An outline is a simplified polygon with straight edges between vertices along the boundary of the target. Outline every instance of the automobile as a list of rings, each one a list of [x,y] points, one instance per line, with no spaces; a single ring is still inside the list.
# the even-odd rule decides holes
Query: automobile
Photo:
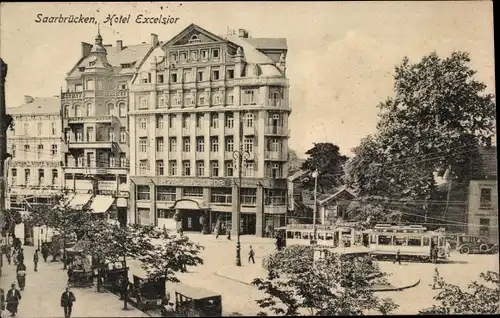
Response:
[[[468,254],[472,253],[481,254],[494,254],[498,253],[498,244],[489,243],[487,238],[482,236],[467,235],[463,234],[459,234],[456,241],[457,243],[457,250],[462,254]]]

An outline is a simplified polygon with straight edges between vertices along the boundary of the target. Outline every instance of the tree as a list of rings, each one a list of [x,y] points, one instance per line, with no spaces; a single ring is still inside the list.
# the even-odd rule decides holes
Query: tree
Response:
[[[11,235],[14,239],[15,237],[15,226],[21,224],[23,220],[21,215],[19,211],[9,210],[5,210],[4,214],[5,222],[4,226],[2,229],[2,236]]]
[[[319,170],[318,183],[318,192],[325,193],[339,186],[342,182],[341,177],[343,173],[342,165],[346,162],[347,157],[340,154],[340,150],[339,147],[331,143],[315,143],[313,148],[309,149],[305,154],[309,156],[302,165],[301,169],[311,171]],[[305,188],[310,190],[314,189],[314,184],[315,180],[311,177],[303,184]]]
[[[302,165],[304,161],[300,158],[298,156],[295,150],[289,148],[288,153],[288,161],[287,159],[288,167],[288,174],[286,175],[290,176],[299,171],[300,171]]]
[[[186,266],[195,266],[203,264],[203,260],[199,255],[203,249],[203,246],[190,240],[187,236],[169,236],[167,230],[164,230],[161,236],[160,243],[156,245],[153,249],[147,251],[145,255],[140,258],[141,266],[148,274],[152,279],[163,278],[167,281],[175,282],[179,282],[174,273],[185,271]]]
[[[377,263],[373,262],[370,257],[355,257],[327,252],[324,258],[314,259],[314,247],[293,245],[282,251],[275,252],[267,261],[267,268],[269,272],[267,279],[255,279],[252,283],[268,296],[257,301],[259,307],[271,310],[275,315],[294,316],[301,315],[306,309],[309,315],[323,316],[332,315],[361,315],[371,310],[376,310],[383,314],[388,314],[398,306],[388,299],[378,299],[371,290],[374,285],[386,282],[384,273],[379,270]]]
[[[489,271],[480,274],[480,278],[490,285],[481,284],[475,281],[468,285],[469,291],[464,291],[458,286],[449,284],[445,284],[444,289],[434,298],[440,304],[422,310],[418,313],[421,315],[479,315],[500,314],[500,276],[498,272]]]

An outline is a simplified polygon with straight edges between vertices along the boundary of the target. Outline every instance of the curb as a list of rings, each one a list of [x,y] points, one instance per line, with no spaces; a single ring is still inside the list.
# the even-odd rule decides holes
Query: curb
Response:
[[[371,289],[372,292],[383,292],[396,291],[400,291],[411,288],[416,287],[420,282],[420,278],[417,282],[410,285],[405,286],[401,287],[396,287],[390,286],[392,287],[383,288]]]
[[[237,282],[244,284],[248,286],[252,286],[253,285],[246,282],[236,279],[235,279],[231,277],[220,274],[216,272],[214,272],[214,275]]]

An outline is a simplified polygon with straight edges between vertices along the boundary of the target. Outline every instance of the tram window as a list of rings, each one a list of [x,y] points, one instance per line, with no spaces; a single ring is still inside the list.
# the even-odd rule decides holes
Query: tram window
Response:
[[[377,236],[375,235],[370,235],[370,244],[376,244],[377,242]]]
[[[380,235],[379,234],[378,240],[378,244],[383,245],[391,245],[392,241],[392,236]]]
[[[421,246],[421,243],[422,241],[420,237],[408,237],[408,246]]]
[[[289,239],[293,239],[293,232],[289,231],[287,231],[287,238]]]
[[[294,237],[296,239],[301,239],[302,238],[301,233],[302,232],[295,232]]]
[[[445,245],[444,242],[444,237],[439,237],[438,240],[439,240],[439,244],[437,245],[441,246],[444,246]]]
[[[424,237],[423,240],[423,245],[426,246],[430,246],[430,238],[428,237]]]
[[[309,233],[307,232],[303,232],[302,235],[302,239],[309,239]]]
[[[402,236],[402,237],[395,236],[394,239],[394,245],[406,245],[406,237]]]
[[[325,233],[317,233],[318,239],[323,240],[325,239]]]
[[[326,240],[332,240],[333,238],[333,234],[331,233],[326,233]]]

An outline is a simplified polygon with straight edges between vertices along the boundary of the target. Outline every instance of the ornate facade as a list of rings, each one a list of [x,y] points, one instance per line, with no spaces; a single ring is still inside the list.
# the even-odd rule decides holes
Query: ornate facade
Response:
[[[239,36],[217,36],[195,25],[191,25],[154,51],[140,69],[130,86],[130,144],[131,212],[134,222],[187,230],[213,229],[218,221],[233,232],[237,229],[239,158],[234,152],[243,153],[241,188],[241,233],[261,236],[266,225],[276,227],[284,224],[286,209],[286,164],[288,152],[288,118],[291,111],[288,96],[289,83],[286,74],[286,39],[250,38],[245,30],[239,30]]]

